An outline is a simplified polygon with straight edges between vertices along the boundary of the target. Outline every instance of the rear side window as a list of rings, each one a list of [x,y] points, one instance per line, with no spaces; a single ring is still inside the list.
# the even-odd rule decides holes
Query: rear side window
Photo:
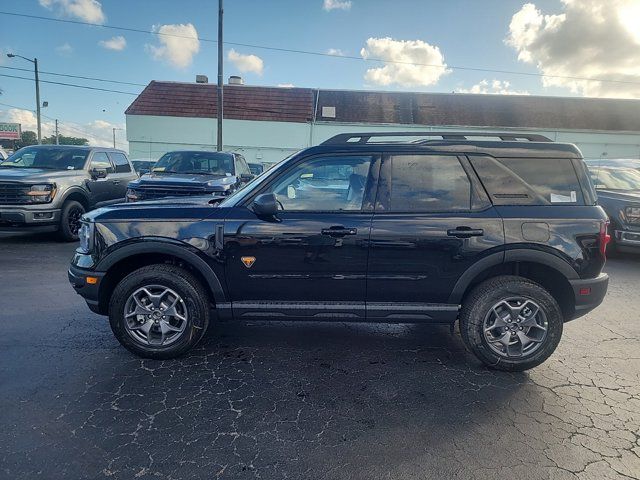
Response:
[[[396,155],[391,158],[391,182],[388,200],[388,211],[395,212],[440,212],[466,210],[471,209],[471,185],[466,173],[457,158],[453,156],[425,155]]]
[[[584,200],[580,184],[573,165],[571,159],[507,158],[496,159],[488,156],[471,156],[470,161],[495,205],[559,205],[573,204],[584,205]]]
[[[121,153],[114,152],[110,152],[109,154],[115,166],[115,173],[124,173],[131,172],[131,168],[127,159],[125,155]]]

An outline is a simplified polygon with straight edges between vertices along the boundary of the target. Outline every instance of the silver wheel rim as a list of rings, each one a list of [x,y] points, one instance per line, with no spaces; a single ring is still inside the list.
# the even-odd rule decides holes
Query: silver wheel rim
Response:
[[[147,285],[136,290],[129,296],[125,304],[124,311],[125,329],[132,339],[145,346],[159,347],[169,345],[177,341],[185,330],[187,324],[188,314],[185,302],[174,290],[160,285]]]
[[[491,308],[485,317],[483,324],[484,337],[491,349],[501,357],[510,358],[521,358],[529,356],[536,352],[543,344],[547,336],[548,322],[545,314],[539,304],[532,300],[524,297],[512,297],[500,301]]]

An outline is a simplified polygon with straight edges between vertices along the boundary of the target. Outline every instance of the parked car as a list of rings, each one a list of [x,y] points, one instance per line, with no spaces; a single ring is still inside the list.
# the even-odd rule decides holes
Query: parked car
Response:
[[[249,168],[251,173],[256,176],[261,175],[264,171],[264,165],[259,163],[248,163]]]
[[[579,150],[573,145],[555,143],[538,135],[486,134],[474,141],[474,134],[425,132],[423,141],[415,141],[416,132],[386,134],[342,134],[290,157],[218,204],[206,197],[178,203],[173,199],[108,207],[84,215],[80,245],[69,268],[69,281],[94,312],[109,316],[110,326],[122,346],[143,357],[165,359],[181,355],[196,345],[213,319],[292,319],[449,324],[459,320],[462,337],[469,350],[490,367],[505,370],[524,370],[540,364],[552,354],[560,340],[564,322],[580,317],[603,302],[609,279],[602,271],[608,238],[606,213],[599,205]],[[391,137],[412,137],[407,143],[392,141]],[[317,175],[321,188],[312,188]]]
[[[167,153],[160,158],[149,173],[130,183],[127,192],[127,201],[131,202],[161,198],[171,196],[214,195],[229,195],[254,178],[243,156],[232,152],[177,151]]]
[[[137,177],[124,151],[107,148],[72,146],[39,145],[22,148],[0,164],[0,231],[11,232],[58,231],[61,238],[67,241],[77,240],[81,215],[96,207],[124,201],[127,183]]]
[[[591,167],[592,166],[600,166],[621,167],[632,168],[640,171],[640,159],[631,159],[613,158],[610,159],[587,160],[587,164]]]
[[[617,251],[629,253],[640,253],[640,171],[633,168],[606,166],[589,166],[598,197],[598,203],[602,206],[609,217],[611,223],[612,239],[612,247]]]
[[[139,176],[144,175],[142,174],[150,173],[153,167],[157,162],[156,160],[146,159],[132,159],[131,163],[134,169]]]

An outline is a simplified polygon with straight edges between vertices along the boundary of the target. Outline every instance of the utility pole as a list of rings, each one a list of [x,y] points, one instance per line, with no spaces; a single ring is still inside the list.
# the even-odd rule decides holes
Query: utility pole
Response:
[[[113,140],[113,147],[115,150],[116,146],[116,128],[114,128],[116,127],[112,128]]]
[[[38,62],[37,58],[32,59],[19,55],[11,53],[7,53],[7,57],[12,58],[17,57],[25,60],[30,62],[34,64],[35,80],[36,98],[37,132],[37,136],[38,144],[41,144],[41,104],[40,100],[39,79]]]
[[[59,134],[58,125],[58,121],[59,120],[55,119],[55,139],[56,145],[59,145]]]
[[[219,0],[218,17],[218,69],[217,92],[217,151],[222,151],[223,147],[223,86],[224,82],[223,75],[223,0]]]

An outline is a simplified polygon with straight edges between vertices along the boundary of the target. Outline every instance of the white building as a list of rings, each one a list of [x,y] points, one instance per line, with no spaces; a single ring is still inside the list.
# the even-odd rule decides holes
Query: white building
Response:
[[[242,151],[248,162],[272,164],[294,152],[320,142],[338,133],[351,132],[409,130],[468,130],[539,133],[557,141],[575,143],[587,159],[610,158],[640,158],[640,101],[633,100],[522,96],[326,90],[224,85],[224,150]],[[167,151],[183,149],[216,149],[216,85],[211,84],[152,81],[126,111],[127,134],[131,158],[158,158]]]

